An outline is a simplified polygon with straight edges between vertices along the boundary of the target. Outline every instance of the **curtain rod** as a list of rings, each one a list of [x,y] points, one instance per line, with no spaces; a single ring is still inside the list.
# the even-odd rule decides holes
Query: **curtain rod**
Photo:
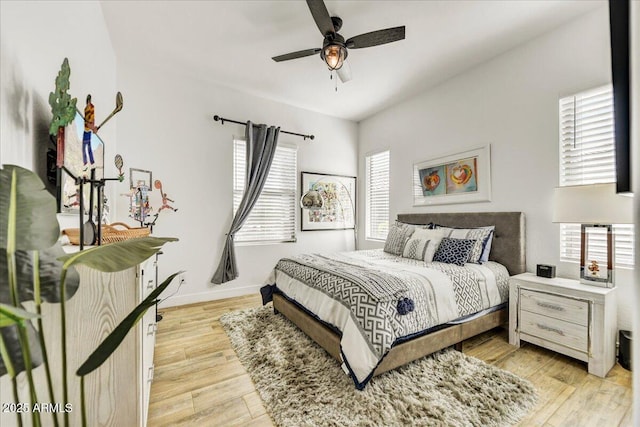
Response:
[[[216,121],[220,121],[222,125],[226,122],[229,122],[238,124],[246,126],[246,122],[242,122],[225,118],[221,117],[217,115],[214,115],[213,119]],[[297,133],[282,130],[279,132],[283,133],[302,137],[305,141],[307,139],[314,140],[315,136],[313,135],[308,135]]]

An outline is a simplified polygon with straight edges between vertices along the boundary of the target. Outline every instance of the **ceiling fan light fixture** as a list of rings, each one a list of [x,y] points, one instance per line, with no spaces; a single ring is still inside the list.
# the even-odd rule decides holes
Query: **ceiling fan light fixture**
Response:
[[[336,44],[330,44],[325,46],[322,52],[323,53],[322,57],[325,62],[331,71],[336,70],[341,68],[347,55],[346,47]]]

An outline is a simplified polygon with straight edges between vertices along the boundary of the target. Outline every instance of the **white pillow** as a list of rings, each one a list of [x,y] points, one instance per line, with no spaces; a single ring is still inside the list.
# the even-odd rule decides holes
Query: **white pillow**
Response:
[[[402,256],[406,258],[421,260],[428,263],[432,262],[435,253],[443,237],[446,237],[447,232],[443,230],[417,229],[411,236],[405,245]]]

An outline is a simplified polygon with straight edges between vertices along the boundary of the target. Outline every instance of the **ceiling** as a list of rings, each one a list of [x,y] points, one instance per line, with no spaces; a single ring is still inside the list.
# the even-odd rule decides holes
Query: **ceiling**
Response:
[[[183,73],[259,96],[302,108],[355,121],[359,121],[377,112],[542,34],[586,12],[605,5],[607,1],[526,1],[522,0],[490,1],[325,1],[330,15],[341,17],[344,22],[340,33],[346,38],[370,31],[402,25],[406,25],[406,40],[364,49],[350,50],[348,58],[353,80],[343,84],[330,79],[330,73],[318,55],[279,63],[274,62],[271,57],[299,50],[320,47],[323,39],[304,1],[102,1],[102,6],[108,30],[118,59],[148,67],[162,66],[181,67]]]

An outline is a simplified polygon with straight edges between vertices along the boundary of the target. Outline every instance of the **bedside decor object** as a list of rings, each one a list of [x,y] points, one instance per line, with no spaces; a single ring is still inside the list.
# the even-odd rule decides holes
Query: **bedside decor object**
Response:
[[[581,223],[580,281],[585,284],[606,287],[613,287],[614,257],[614,246],[612,228],[612,224],[619,224],[632,223],[632,201],[631,197],[615,194],[615,183],[557,187],[554,192],[554,204],[553,223]]]
[[[556,274],[556,266],[554,265],[537,264],[536,273],[537,276],[541,277],[550,278],[554,278]]]
[[[615,363],[617,326],[617,317],[615,288],[607,288],[584,286],[577,280],[558,278],[549,279],[535,276],[531,273],[524,273],[510,277],[509,288],[509,343],[518,347],[521,341],[529,342],[588,363],[588,373],[604,378]]]
[[[462,203],[491,201],[490,145],[440,157],[414,164],[413,174],[414,178],[414,206]]]
[[[301,217],[301,231],[320,230],[354,229],[354,235],[356,228],[355,196],[356,182],[356,177],[308,172],[302,172],[301,196],[300,206],[303,211]]]

